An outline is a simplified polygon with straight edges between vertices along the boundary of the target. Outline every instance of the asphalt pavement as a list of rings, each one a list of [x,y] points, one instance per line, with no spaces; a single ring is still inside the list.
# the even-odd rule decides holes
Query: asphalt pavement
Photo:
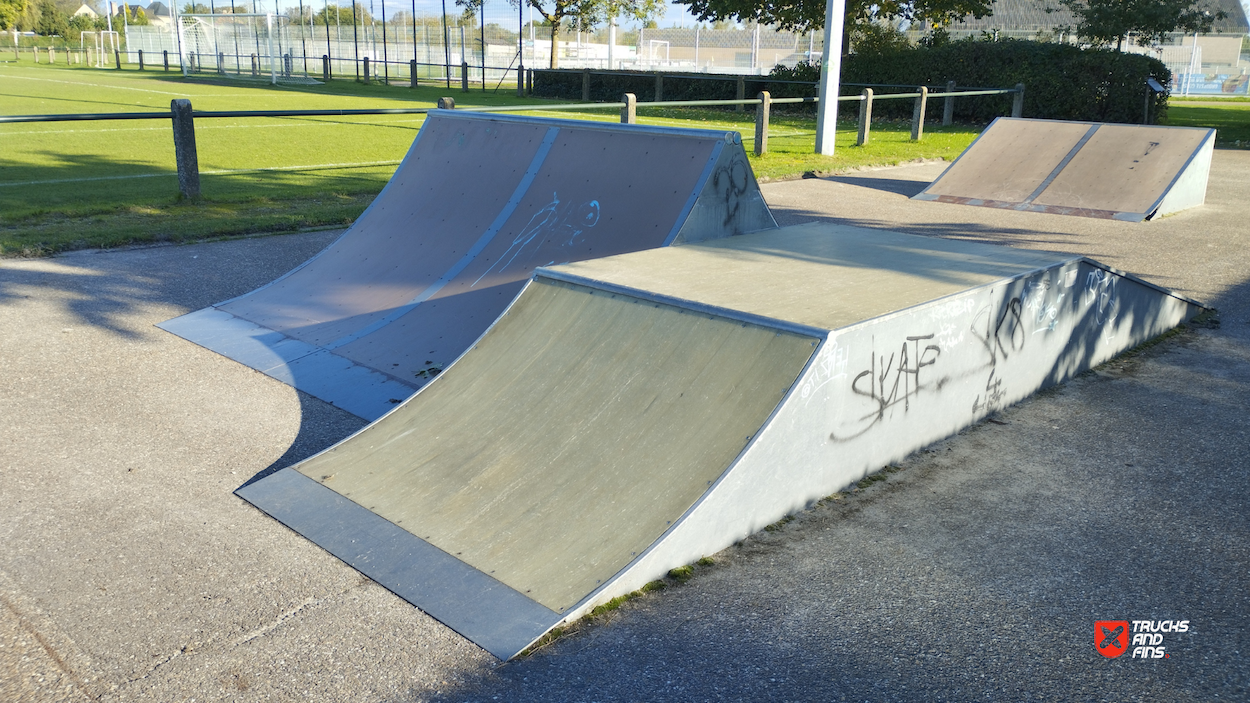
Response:
[[[1206,206],[1154,222],[1138,224],[910,201],[944,166],[932,163],[761,186],[783,225],[816,219],[1086,255],[1219,308],[1219,323],[1195,326],[1014,406],[952,438],[915,453],[864,488],[847,491],[714,557],[693,576],[585,623],[525,659],[503,664],[237,498],[231,492],[254,475],[296,462],[362,427],[361,420],[152,326],[158,322],[256,288],[310,257],[336,235],[326,232],[0,261],[0,661],[0,701],[774,700],[778,701],[1045,700],[1249,700],[1250,428],[1250,225],[1250,151],[1216,151]],[[1163,658],[1103,657],[1095,648],[1095,621],[1187,621],[1187,632],[1162,634]]]

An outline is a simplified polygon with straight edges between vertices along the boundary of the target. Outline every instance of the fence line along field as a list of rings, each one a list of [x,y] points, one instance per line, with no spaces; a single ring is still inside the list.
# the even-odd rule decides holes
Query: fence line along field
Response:
[[[162,119],[3,124],[0,130],[0,255],[39,255],[72,248],[116,246],[135,242],[170,241],[351,223],[385,185],[424,121],[423,114],[362,116],[196,119],[195,129],[203,198],[192,201],[179,200],[171,123]],[[541,102],[533,97],[517,98],[510,91],[461,93],[442,85],[402,88],[335,80],[326,85],[278,86],[244,81],[185,79],[178,72],[94,69],[20,62],[0,63],[0,80],[7,86],[0,100],[0,115],[168,111],[172,99],[190,99],[196,111],[409,108],[433,107],[441,96],[453,94],[462,105],[514,105]],[[833,160],[811,154],[815,123],[810,113],[774,114],[769,155],[751,160],[758,176],[772,178],[926,158],[955,158],[979,131],[967,125],[930,130],[923,143],[909,143],[906,125],[875,124],[872,146],[854,149],[854,123],[842,126],[838,141],[840,153]],[[640,123],[740,131],[749,147],[754,128],[752,111],[642,108]],[[618,110],[545,113],[555,117],[617,121]]]

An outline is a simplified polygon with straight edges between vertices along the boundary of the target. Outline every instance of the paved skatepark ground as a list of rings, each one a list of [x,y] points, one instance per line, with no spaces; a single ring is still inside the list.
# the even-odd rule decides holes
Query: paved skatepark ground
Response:
[[[910,201],[944,166],[928,164],[761,186],[781,225],[816,219],[1086,255],[1220,308],[1221,326],[1190,330],[1024,402],[908,458],[875,484],[830,501],[720,554],[691,581],[638,599],[521,660],[500,667],[495,659],[231,494],[242,482],[308,456],[363,426],[362,420],[152,326],[160,321],[254,289],[310,257],[335,236],[321,233],[0,262],[0,538],[0,699],[26,701],[316,700],[333,701],[499,700],[1245,700],[1250,693],[1246,624],[1250,619],[1250,557],[1246,475],[1250,460],[1250,250],[1243,243],[1250,182],[1250,151],[1216,151],[1206,206],[1143,224]],[[1103,658],[1091,643],[1094,620],[1189,620],[1190,632],[1166,636],[1168,659]]]

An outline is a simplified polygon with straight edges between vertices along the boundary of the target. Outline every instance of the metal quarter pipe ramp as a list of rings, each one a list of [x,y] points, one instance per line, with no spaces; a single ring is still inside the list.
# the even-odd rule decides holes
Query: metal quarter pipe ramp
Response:
[[[1203,204],[1215,138],[1213,129],[997,118],[941,176],[912,199],[1140,222]]]
[[[737,133],[440,111],[432,111],[388,185],[347,232],[320,254],[273,283],[247,294],[162,323],[160,327],[372,421],[432,378],[476,340],[520,291],[535,267],[738,234],[777,226],[761,196]]]
[[[908,454],[1046,386],[1058,383],[1176,325],[1200,309],[1197,304],[1080,257],[824,224],[811,224],[543,268],[485,335],[436,380],[366,429],[310,459],[245,485],[237,494],[502,659],[511,658],[553,627],[680,566],[708,555]]]

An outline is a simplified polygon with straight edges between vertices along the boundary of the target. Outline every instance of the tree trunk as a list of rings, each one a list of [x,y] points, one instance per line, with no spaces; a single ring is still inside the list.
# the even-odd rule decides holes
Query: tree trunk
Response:
[[[549,65],[550,70],[558,68],[558,41],[559,23],[553,21],[551,25],[551,47]]]

